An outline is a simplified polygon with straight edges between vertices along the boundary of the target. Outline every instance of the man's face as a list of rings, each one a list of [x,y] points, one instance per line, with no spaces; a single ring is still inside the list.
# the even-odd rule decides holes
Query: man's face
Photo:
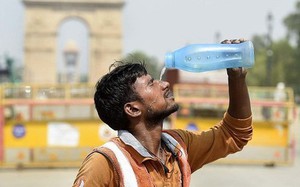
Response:
[[[144,76],[137,78],[136,82],[134,83],[134,87],[136,91],[143,100],[143,103],[145,107],[144,110],[146,114],[145,117],[149,119],[147,120],[161,120],[168,116],[172,113],[178,110],[178,104],[176,104],[173,95],[173,93],[171,92],[169,83],[163,81],[155,80],[149,75],[144,75]]]

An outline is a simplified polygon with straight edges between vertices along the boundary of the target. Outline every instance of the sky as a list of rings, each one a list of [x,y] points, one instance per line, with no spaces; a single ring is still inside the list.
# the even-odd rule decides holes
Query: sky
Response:
[[[125,55],[137,50],[145,52],[147,55],[155,57],[162,63],[165,53],[178,49],[188,44],[197,43],[214,43],[219,42],[224,39],[239,38],[251,39],[254,34],[263,35],[267,33],[267,17],[268,13],[272,13],[273,17],[273,28],[272,37],[274,41],[284,37],[286,33],[286,29],[283,24],[283,20],[287,15],[295,10],[295,5],[298,0],[147,0],[124,0],[125,4],[123,11],[123,54]],[[4,55],[8,55],[14,58],[18,64],[22,64],[23,60],[23,54],[24,8],[21,0],[0,0],[0,60]],[[219,39],[216,38],[216,33],[220,33]],[[86,53],[89,49],[84,45]],[[83,29],[83,33],[88,32]],[[64,32],[62,27],[62,33]]]

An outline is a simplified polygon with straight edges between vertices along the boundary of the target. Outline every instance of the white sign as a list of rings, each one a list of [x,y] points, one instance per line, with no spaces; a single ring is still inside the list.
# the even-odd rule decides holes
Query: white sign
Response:
[[[51,146],[67,146],[74,147],[78,145],[79,139],[79,130],[70,124],[62,122],[51,122],[49,123],[48,124],[47,135],[48,145]]]

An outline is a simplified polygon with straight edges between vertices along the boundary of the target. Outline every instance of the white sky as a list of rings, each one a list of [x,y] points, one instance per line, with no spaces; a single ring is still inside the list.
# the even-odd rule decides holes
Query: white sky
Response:
[[[274,30],[272,36],[274,40],[282,38],[286,35],[286,30],[282,22],[284,17],[295,10],[295,5],[298,0],[147,0],[124,0],[126,3],[123,10],[123,53],[125,54],[136,50],[140,50],[163,61],[165,53],[176,49],[190,43],[213,43],[217,42],[215,36],[216,32],[221,32],[220,40],[234,38],[243,38],[250,39],[255,34],[263,35],[267,33],[266,18],[268,13],[272,12],[274,19]],[[21,64],[23,60],[23,29],[24,9],[21,0],[0,0],[0,57],[6,54],[16,59]]]
[[[124,35],[125,53],[136,49],[140,49],[152,55],[158,56],[159,59],[162,59],[166,51],[172,51],[189,43],[213,43],[217,42],[215,38],[216,31],[221,33],[220,40],[241,37],[249,39],[255,34],[267,34],[266,18],[268,13],[272,12],[274,19],[274,25],[273,38],[277,39],[285,36],[286,30],[282,22],[283,18],[295,10],[295,5],[298,0],[158,0],[144,1],[128,0],[124,10]]]

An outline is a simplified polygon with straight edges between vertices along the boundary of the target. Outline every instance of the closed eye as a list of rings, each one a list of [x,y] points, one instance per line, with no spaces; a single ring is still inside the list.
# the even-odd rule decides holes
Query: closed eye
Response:
[[[148,85],[152,86],[154,82],[154,79],[152,77],[148,83]]]

